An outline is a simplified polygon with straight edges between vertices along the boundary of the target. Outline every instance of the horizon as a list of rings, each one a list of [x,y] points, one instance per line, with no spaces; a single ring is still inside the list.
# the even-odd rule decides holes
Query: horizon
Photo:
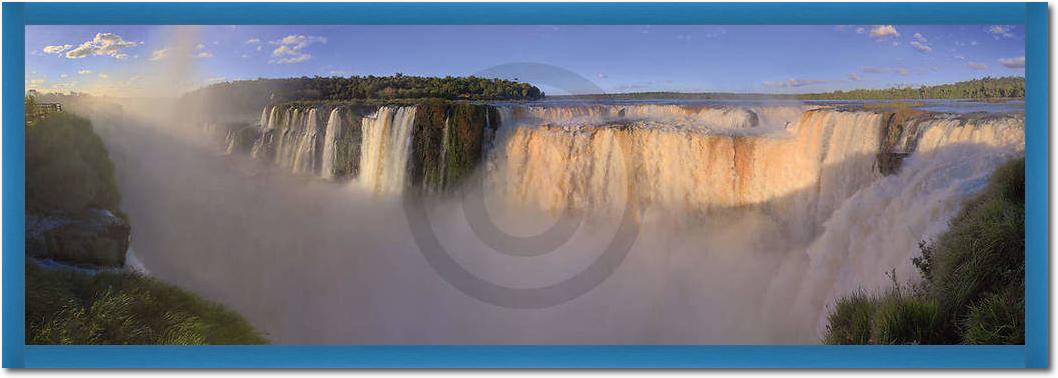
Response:
[[[26,26],[26,89],[42,92],[78,92],[115,97],[170,96],[224,81],[311,76],[390,76],[400,73],[411,76],[470,76],[497,65],[512,62],[539,62],[568,69],[595,83],[605,94],[660,92],[788,95],[945,84],[988,77],[1024,76],[1024,31],[1021,25],[827,25],[798,26],[740,25],[711,26],[599,25],[421,26],[417,25],[283,26],[232,25],[222,26]],[[567,95],[562,90],[525,80],[552,96]]]

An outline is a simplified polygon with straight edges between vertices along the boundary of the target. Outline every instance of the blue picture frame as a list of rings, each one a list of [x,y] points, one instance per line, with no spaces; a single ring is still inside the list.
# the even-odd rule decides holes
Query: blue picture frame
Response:
[[[654,3],[479,3],[473,4],[415,3],[390,4],[372,3],[3,3],[3,211],[3,368],[105,367],[110,368],[332,368],[349,367],[382,368],[921,368],[1047,368],[1049,343],[1048,280],[1048,16],[1046,3]],[[25,197],[23,96],[25,25],[46,24],[783,24],[1020,24],[1026,27],[1026,119],[1026,271],[1025,346],[832,346],[810,345],[776,346],[262,346],[26,346],[24,330],[24,213]]]

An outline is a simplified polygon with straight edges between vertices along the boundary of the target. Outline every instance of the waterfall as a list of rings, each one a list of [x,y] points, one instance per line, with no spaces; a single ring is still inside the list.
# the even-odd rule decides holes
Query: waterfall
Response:
[[[260,130],[258,138],[254,143],[251,149],[251,157],[255,159],[269,159],[271,156],[275,134],[276,124],[279,120],[280,115],[278,114],[279,110],[279,106],[265,107],[262,111],[262,117],[259,124]]]
[[[865,112],[808,112],[801,119],[798,126],[790,130],[776,130],[769,134],[751,136],[655,127],[648,122],[626,127],[559,127],[543,125],[500,123],[505,140],[492,153],[495,170],[489,174],[504,198],[520,203],[530,203],[550,211],[558,211],[568,207],[583,209],[615,205],[613,184],[629,176],[637,192],[633,200],[641,206],[655,206],[675,210],[731,209],[764,204],[780,199],[797,206],[817,208],[825,214],[838,201],[879,176],[871,169],[879,144],[880,116]]]
[[[942,118],[923,121],[919,126],[918,146],[897,174],[874,181],[845,200],[822,225],[823,231],[803,252],[808,258],[808,264],[800,274],[799,295],[791,296],[791,303],[779,302],[776,309],[795,305],[816,319],[816,333],[825,332],[826,306],[857,290],[879,291],[890,285],[890,270],[902,281],[918,279],[919,273],[910,261],[919,251],[918,242],[932,238],[946,230],[949,222],[965,204],[985,187],[993,171],[1008,160],[1024,153],[1024,119],[1020,116],[985,119],[962,119]]]
[[[373,115],[363,118],[362,123],[363,142],[361,148],[359,182],[365,188],[376,193],[398,193],[404,189],[414,125],[416,107],[403,107],[383,106]]]
[[[334,171],[334,161],[336,158],[336,145],[342,125],[341,123],[340,108],[336,108],[331,111],[327,121],[323,146],[320,175],[325,179],[332,180],[335,178]]]
[[[269,118],[271,111],[274,107],[266,107],[262,109],[261,117],[257,126],[262,130],[266,129],[269,122]]]
[[[233,299],[282,342],[437,343],[562,343],[749,344],[818,342],[827,311],[836,299],[860,289],[877,292],[891,286],[890,270],[902,283],[919,277],[910,259],[919,253],[918,243],[944,232],[953,216],[984,188],[996,167],[1024,152],[1023,114],[963,114],[915,113],[908,117],[847,107],[636,104],[550,105],[488,105],[456,103],[407,107],[385,106],[362,118],[358,108],[276,106],[262,110],[261,134],[245,133],[262,162],[294,168],[316,156],[315,172],[337,183],[303,185],[294,180],[267,180],[228,174],[228,165],[203,164],[175,172],[202,175],[227,185],[208,185],[209,196],[191,190],[197,182],[137,163],[124,178],[159,194],[134,197],[143,227],[178,243],[153,243],[174,249],[157,251],[150,260],[182,265],[190,273],[202,266],[215,267],[216,290]],[[390,195],[440,183],[422,192],[440,242],[469,273],[504,286],[541,288],[575,275],[615,238],[608,228],[620,218],[626,198],[634,201],[637,235],[626,258],[607,280],[588,294],[543,311],[507,311],[472,299],[452,288],[424,263],[408,233],[405,208],[362,192]],[[506,256],[485,243],[469,225],[464,199],[481,194],[497,227],[514,235],[536,235],[569,208],[586,220],[554,253],[528,258]],[[281,279],[261,287],[259,275],[235,276],[226,264],[248,264]],[[372,304],[297,295],[312,290],[345,293]],[[273,312],[277,308],[291,309],[289,317],[308,313],[319,322],[291,322]],[[484,179],[484,193],[463,190],[461,183],[479,184],[466,171]],[[184,229],[172,229],[174,215],[201,237],[188,240]],[[883,157],[901,155],[892,169],[882,169]],[[297,213],[313,222],[290,222],[281,216]],[[348,285],[350,276],[376,285]],[[171,159],[175,162],[200,164],[204,159]],[[142,151],[171,147],[161,142]],[[394,266],[408,271],[403,275],[391,274]],[[147,201],[172,196],[181,201]],[[347,322],[353,312],[364,322]],[[248,192],[247,184],[267,182]],[[247,212],[231,219],[233,209]],[[342,226],[352,219],[359,227]]]
[[[317,152],[319,151],[320,133],[318,123],[317,109],[313,108],[308,111],[306,122],[304,122],[304,129],[298,134],[296,146],[294,149],[293,158],[291,165],[295,173],[315,173],[317,164]]]

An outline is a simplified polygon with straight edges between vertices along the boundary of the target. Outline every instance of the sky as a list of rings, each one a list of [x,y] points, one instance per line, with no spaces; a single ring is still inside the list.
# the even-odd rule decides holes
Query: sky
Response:
[[[589,80],[607,93],[658,91],[703,92],[801,93],[854,89],[941,84],[988,76],[1023,76],[1025,40],[1023,25],[826,25],[804,26],[758,25],[689,26],[633,25],[509,25],[491,26],[427,25],[257,26],[78,26],[26,26],[26,88],[42,91],[75,91],[106,95],[173,94],[221,81],[280,77],[374,75],[467,76],[507,63],[543,63],[571,71]],[[564,94],[561,89],[539,85],[548,94]]]

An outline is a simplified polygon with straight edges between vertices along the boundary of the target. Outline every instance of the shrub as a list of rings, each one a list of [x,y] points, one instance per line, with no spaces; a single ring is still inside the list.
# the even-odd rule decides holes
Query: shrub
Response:
[[[1010,293],[1004,293],[997,295],[989,295],[969,308],[969,313],[964,323],[963,342],[967,344],[1024,344],[1024,304],[1023,295],[1020,300]]]
[[[871,342],[878,344],[931,344],[939,341],[937,328],[938,316],[937,306],[933,301],[914,298],[901,292],[895,291],[884,296],[880,299],[875,313],[872,317],[871,336]]]
[[[120,199],[114,177],[114,166],[102,141],[93,131],[91,123],[86,119],[67,113],[58,112],[26,128],[26,207],[28,211],[43,213],[65,212],[69,213],[78,212],[88,208],[100,208],[116,210]]]
[[[824,344],[867,344],[871,342],[871,319],[877,306],[875,299],[865,292],[861,290],[849,296],[839,299],[834,309],[828,316],[828,323],[826,333],[824,337]]]
[[[217,304],[204,300],[196,295],[148,277],[129,272],[105,271],[92,274],[66,269],[46,269],[29,262],[26,266],[26,344],[261,344],[267,342],[243,318]]]

